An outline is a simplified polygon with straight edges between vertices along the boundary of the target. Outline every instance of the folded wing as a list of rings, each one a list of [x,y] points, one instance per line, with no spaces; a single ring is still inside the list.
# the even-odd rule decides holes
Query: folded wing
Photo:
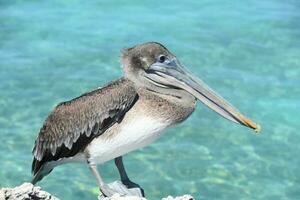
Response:
[[[57,160],[61,158],[71,157],[73,156],[82,150],[96,137],[103,133],[114,124],[120,122],[125,114],[134,104],[137,100],[138,96],[133,86],[132,82],[124,78],[122,78],[114,82],[113,82],[102,88],[92,91],[70,101],[61,103],[52,111],[44,123],[35,142],[33,153],[34,157],[32,165],[32,170],[33,174],[37,173],[44,163]]]

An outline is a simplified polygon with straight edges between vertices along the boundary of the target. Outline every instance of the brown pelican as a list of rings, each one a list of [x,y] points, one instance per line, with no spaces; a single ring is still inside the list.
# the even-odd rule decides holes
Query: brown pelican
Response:
[[[114,159],[120,175],[122,183],[128,188],[139,188],[143,191],[139,186],[128,178],[122,160],[124,154],[149,144],[158,138],[166,128],[177,124],[189,117],[194,110],[197,99],[226,119],[253,129],[258,130],[259,126],[243,115],[239,111],[218,95],[202,81],[191,74],[167,48],[157,42],[150,42],[122,50],[121,61],[125,76],[105,86],[84,94],[72,100],[61,103],[51,112],[41,128],[33,150],[34,159],[32,165],[32,170],[34,177],[32,182],[35,183],[51,172],[54,167],[69,162],[86,162],[89,166],[96,179],[100,189],[104,195],[109,196],[118,191],[113,187],[104,183],[96,166],[110,160]]]

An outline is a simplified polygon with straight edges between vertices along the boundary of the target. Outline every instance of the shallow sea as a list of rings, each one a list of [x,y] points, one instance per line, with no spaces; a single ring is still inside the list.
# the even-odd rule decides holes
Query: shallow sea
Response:
[[[124,159],[131,179],[143,186],[149,199],[158,199],[169,194],[176,195],[189,193],[200,199],[226,199],[263,200],[300,199],[300,19],[300,2],[296,0],[262,0],[228,1],[224,0],[180,1],[113,1],[55,0],[47,1],[25,0],[0,1],[0,187],[17,185],[31,179],[30,167],[32,158],[31,151],[36,136],[46,116],[59,102],[71,99],[121,76],[122,72],[119,63],[120,49],[148,41],[158,41],[166,46],[193,72],[251,118],[260,123],[263,128],[262,135],[255,135],[251,130],[226,121],[199,103],[197,109],[189,119],[175,128],[169,130],[159,140],[147,147],[128,154]],[[39,184],[46,190],[62,199],[96,199],[98,191],[93,177],[85,164],[70,164],[57,168]],[[98,167],[107,183],[118,179],[117,171],[112,161]]]

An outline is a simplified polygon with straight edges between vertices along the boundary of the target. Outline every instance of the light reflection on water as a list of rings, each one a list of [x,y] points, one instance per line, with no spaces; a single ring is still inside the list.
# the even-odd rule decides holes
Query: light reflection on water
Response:
[[[99,86],[120,76],[121,72],[118,62],[120,49],[147,41],[158,41],[164,44],[176,54],[183,63],[241,110],[263,126],[263,133],[257,137],[248,130],[225,121],[199,103],[196,111],[186,122],[168,131],[160,140],[148,147],[130,154],[124,158],[131,178],[144,187],[147,196],[154,199],[171,194],[176,195],[190,193],[199,199],[299,199],[300,195],[299,147],[300,139],[299,129],[300,89],[300,9],[298,1],[230,1],[218,0],[213,2],[209,1],[130,1],[121,3],[116,1],[53,1],[41,2],[33,1],[9,1],[0,3],[0,127],[2,139],[0,146],[1,155],[0,186],[12,186],[30,180],[31,151],[35,137],[45,118],[50,111],[58,102],[70,99]],[[56,169],[40,183],[43,188],[63,199],[94,199],[98,192],[95,182],[85,164],[69,164]],[[99,168],[107,182],[117,179],[118,175],[113,163],[109,162]]]

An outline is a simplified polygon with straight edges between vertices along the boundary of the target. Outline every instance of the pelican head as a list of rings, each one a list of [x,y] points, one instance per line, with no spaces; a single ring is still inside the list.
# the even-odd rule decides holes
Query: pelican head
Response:
[[[234,107],[215,92],[201,80],[188,71],[179,61],[174,54],[171,53],[167,48],[160,44],[155,42],[151,42],[149,43],[141,44],[128,49],[123,50],[121,60],[124,72],[126,77],[135,83],[137,87],[148,88],[154,91],[165,91],[170,90],[185,91],[225,118],[233,122],[240,124],[258,131],[260,129],[259,125],[243,115]]]

